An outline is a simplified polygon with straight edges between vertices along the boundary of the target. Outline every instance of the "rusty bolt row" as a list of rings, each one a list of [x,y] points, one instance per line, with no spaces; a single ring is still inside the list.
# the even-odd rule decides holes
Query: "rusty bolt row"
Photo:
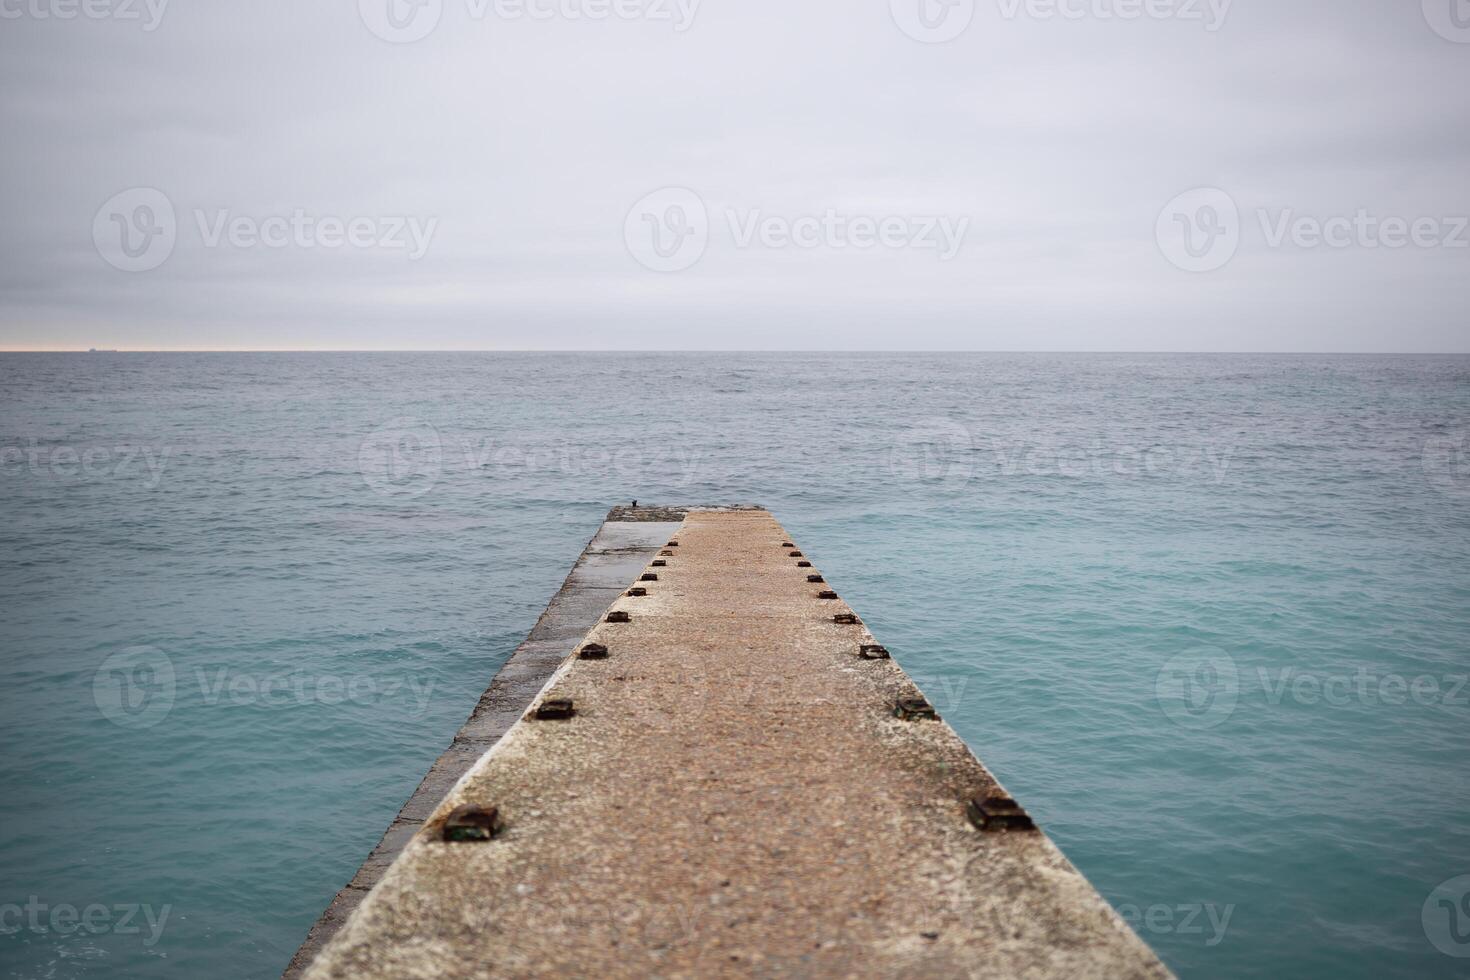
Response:
[[[924,698],[915,696],[896,699],[893,715],[902,720],[912,721],[923,720],[939,720],[939,716],[933,707]]]
[[[1027,812],[1014,799],[994,791],[971,798],[967,806],[967,815],[974,826],[984,832],[1026,831],[1036,831],[1035,824]]]
[[[572,699],[546,699],[537,708],[534,715],[536,720],[568,720],[576,714]]]
[[[502,832],[504,823],[497,807],[468,804],[456,808],[446,819],[442,829],[442,839],[446,842],[478,842],[492,840]],[[544,721],[567,720],[576,715],[573,699],[546,699],[533,712],[534,719]],[[579,660],[602,660],[610,657],[606,645],[594,642],[585,644],[576,652]],[[605,616],[608,623],[631,623],[631,616],[627,611],[613,610]],[[628,589],[627,595],[631,597],[645,597],[648,593],[646,588],[636,587]],[[656,581],[658,576],[646,573],[641,580]],[[655,561],[655,566],[663,566],[667,562]],[[677,546],[677,541],[670,541],[669,547]]]
[[[442,831],[442,839],[447,842],[475,842],[491,840],[501,832],[504,826],[498,808],[467,804],[455,808],[445,820]]]

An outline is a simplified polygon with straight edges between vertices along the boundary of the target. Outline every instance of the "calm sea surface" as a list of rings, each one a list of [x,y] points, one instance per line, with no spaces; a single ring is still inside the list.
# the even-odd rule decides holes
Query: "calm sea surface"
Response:
[[[1470,848],[1470,359],[1425,357],[984,355],[0,355],[0,975],[23,977],[268,977],[279,973],[321,909],[350,876],[556,588],[613,502],[761,502],[774,512],[970,743],[1170,965],[1187,978],[1467,976],[1470,929]]]

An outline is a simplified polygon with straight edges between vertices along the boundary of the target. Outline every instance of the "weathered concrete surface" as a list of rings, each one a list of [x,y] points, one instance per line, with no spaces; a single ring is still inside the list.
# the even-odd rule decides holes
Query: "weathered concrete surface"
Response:
[[[568,721],[520,720],[460,781],[308,971],[308,978],[616,975],[1163,977],[1168,973],[1049,841],[1039,833],[982,834],[966,820],[965,802],[996,784],[946,723],[895,719],[893,701],[917,690],[895,662],[860,660],[859,643],[874,641],[863,626],[834,624],[833,613],[851,611],[839,600],[823,600],[782,542],[790,539],[768,513],[690,512],[646,597],[617,599],[631,623],[599,623],[587,637],[610,649],[608,660],[566,660],[537,699],[573,698],[578,714]],[[448,844],[439,839],[441,819],[462,802],[498,806],[507,826],[493,842]]]
[[[284,978],[295,980],[346,920],[465,772],[516,722],[572,648],[677,529],[685,512],[669,508],[614,508],[526,638],[501,668],[463,727],[434,765],[350,882],[342,888],[312,928],[285,971]]]

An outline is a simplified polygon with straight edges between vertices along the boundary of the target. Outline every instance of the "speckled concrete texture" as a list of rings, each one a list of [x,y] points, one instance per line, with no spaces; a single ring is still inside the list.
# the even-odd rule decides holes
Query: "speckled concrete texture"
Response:
[[[600,619],[607,606],[619,596],[630,579],[637,577],[683,519],[684,511],[665,507],[614,507],[524,641],[499,670],[469,718],[433,766],[349,883],[342,888],[312,927],[282,976],[295,980],[342,925],[466,771],[511,728],[580,638]]]
[[[876,642],[862,624],[838,625],[833,615],[852,611],[840,600],[823,600],[785,541],[792,540],[767,512],[691,510],[640,597],[621,596],[611,606],[632,621],[598,624],[585,639],[608,647],[606,660],[565,659],[536,700],[572,699],[577,713],[568,720],[536,720],[533,707],[459,781],[307,972],[308,978],[605,976],[1166,977],[1168,973],[1041,832],[982,833],[966,817],[966,802],[999,787],[943,721],[897,719],[894,700],[920,694],[896,661],[859,659],[859,644]],[[496,806],[506,824],[496,839],[474,843],[444,843],[441,821],[459,804]]]

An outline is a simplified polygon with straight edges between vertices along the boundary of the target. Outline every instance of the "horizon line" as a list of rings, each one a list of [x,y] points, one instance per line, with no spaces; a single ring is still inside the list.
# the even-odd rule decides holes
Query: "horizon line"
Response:
[[[734,354],[747,353],[770,354],[1106,354],[1276,356],[1467,356],[1470,350],[1186,350],[1138,349],[909,348],[872,348],[850,349],[816,348],[725,348],[713,349],[657,348],[285,348],[188,348],[0,348],[0,354],[124,354],[145,353],[216,354],[239,353],[282,354],[379,354],[383,353],[438,354],[494,353],[503,354]]]

